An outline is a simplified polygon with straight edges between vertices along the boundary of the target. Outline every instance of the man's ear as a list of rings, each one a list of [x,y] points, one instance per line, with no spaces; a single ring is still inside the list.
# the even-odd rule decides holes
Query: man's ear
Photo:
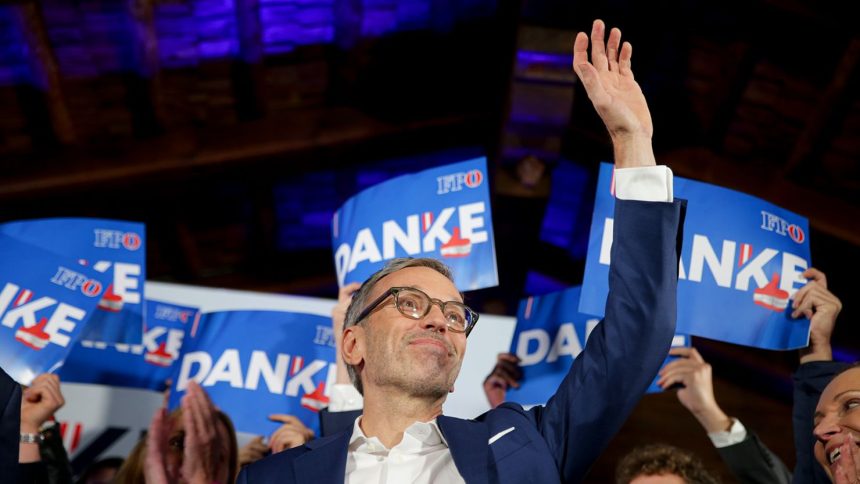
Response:
[[[362,327],[356,325],[349,327],[344,330],[342,342],[341,355],[346,364],[358,367],[364,358],[365,345],[364,340],[365,334]]]

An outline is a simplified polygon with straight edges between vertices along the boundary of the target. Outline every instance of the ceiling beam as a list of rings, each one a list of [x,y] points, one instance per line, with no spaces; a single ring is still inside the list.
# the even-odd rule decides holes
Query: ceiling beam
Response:
[[[860,39],[854,38],[849,43],[835,71],[831,81],[816,105],[816,109],[808,119],[803,131],[798,138],[783,170],[785,176],[799,175],[805,166],[813,162],[818,156],[836,131],[835,127],[839,125],[848,111],[850,105],[848,101],[850,81],[855,75],[860,58]]]
[[[75,143],[76,135],[67,102],[63,92],[61,78],[55,54],[52,49],[39,2],[29,2],[14,6],[19,16],[26,38],[27,46],[32,55],[30,56],[32,69],[36,75],[39,86],[45,92],[52,125],[56,138],[63,144],[69,145]]]

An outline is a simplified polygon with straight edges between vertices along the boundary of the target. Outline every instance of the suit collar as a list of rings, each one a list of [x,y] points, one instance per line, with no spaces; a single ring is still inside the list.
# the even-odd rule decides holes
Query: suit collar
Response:
[[[325,438],[311,440],[304,445],[310,450],[295,458],[294,467],[296,482],[312,482],[320,484],[342,484],[345,480],[345,471],[348,446],[352,428]]]
[[[489,459],[488,441],[489,437],[489,427],[484,423],[439,415],[436,419],[440,429],[447,442],[457,469],[468,484],[478,483],[482,484],[490,482],[489,474],[495,471],[494,463]]]

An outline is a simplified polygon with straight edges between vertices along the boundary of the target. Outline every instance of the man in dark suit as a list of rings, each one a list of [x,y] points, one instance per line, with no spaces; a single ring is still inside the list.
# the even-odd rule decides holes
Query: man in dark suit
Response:
[[[20,425],[21,388],[7,373],[0,368],[0,411],[2,411],[0,423],[0,475],[10,482],[17,482],[18,470],[19,433]]]
[[[340,483],[373,482],[575,482],[581,480],[640,399],[667,354],[675,329],[678,246],[684,204],[672,200],[670,170],[656,166],[651,145],[652,126],[645,99],[630,70],[631,46],[620,42],[621,32],[613,28],[605,45],[604,23],[595,20],[592,30],[592,62],[588,62],[588,36],[580,32],[574,44],[574,67],[613,139],[617,171],[615,182],[617,201],[605,321],[596,328],[554,397],[545,406],[524,410],[520,405],[505,403],[472,421],[442,416],[442,404],[453,387],[466,349],[466,338],[478,316],[464,305],[446,267],[431,259],[397,259],[368,279],[356,293],[346,315],[341,353],[354,384],[364,397],[363,413],[349,430],[279,453],[247,467],[240,475],[239,483],[284,482]]]

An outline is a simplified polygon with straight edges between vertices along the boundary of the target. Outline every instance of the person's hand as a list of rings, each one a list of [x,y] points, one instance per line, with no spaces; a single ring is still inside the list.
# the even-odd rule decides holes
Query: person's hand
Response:
[[[342,287],[339,291],[337,304],[332,308],[332,325],[336,346],[336,384],[351,384],[350,379],[344,362],[340,354],[342,346],[343,331],[346,312],[351,302],[353,293],[357,291],[362,285],[357,282],[353,282]]]
[[[665,390],[675,384],[680,384],[684,387],[678,390],[677,396],[681,404],[693,414],[708,433],[728,430],[732,424],[732,420],[724,413],[715,400],[712,379],[712,369],[695,348],[677,347],[670,349],[669,354],[681,357],[663,366],[659,373],[658,385]]]
[[[496,407],[505,401],[507,389],[511,387],[519,388],[519,382],[522,378],[523,374],[519,364],[520,359],[515,355],[511,353],[499,353],[497,359],[497,363],[491,372],[486,378],[483,385],[486,396],[492,408]]]
[[[182,480],[189,484],[199,484],[226,483],[229,479],[230,456],[224,454],[225,444],[230,438],[220,420],[216,409],[203,389],[193,379],[189,384],[186,392],[181,401],[182,414],[181,419],[182,432],[178,434],[178,442],[172,442],[171,434],[177,422],[170,419],[165,408],[159,409],[153,417],[147,435],[144,475],[147,484],[165,484]],[[175,449],[181,449],[182,455],[181,462],[167,455]]]
[[[647,103],[640,87],[635,80],[631,69],[632,45],[628,42],[621,43],[621,31],[616,28],[612,29],[605,44],[605,24],[600,20],[594,20],[591,33],[591,61],[588,56],[589,36],[580,31],[575,38],[573,68],[583,84],[588,96],[612,137],[615,154],[615,163],[618,168],[645,166],[652,166],[656,165],[651,144],[653,126]]]
[[[263,458],[269,450],[269,448],[263,441],[263,436],[257,436],[239,449],[239,466],[242,467],[253,463]]]
[[[56,411],[64,405],[65,401],[60,389],[60,382],[59,377],[53,374],[41,374],[34,379],[30,386],[23,391],[22,398],[20,420],[20,431],[24,433],[38,433],[42,424],[51,418]]]
[[[856,441],[852,434],[848,433],[845,437],[841,447],[841,456],[831,468],[833,472],[832,479],[835,484],[856,484],[860,483],[860,449],[858,449]]]
[[[166,458],[169,447],[170,423],[168,417],[166,408],[162,407],[156,411],[152,419],[146,435],[146,446],[144,472],[144,479],[147,484],[165,484],[169,483]]]
[[[183,425],[185,432],[183,459],[181,474],[185,481],[191,484],[210,484],[214,482],[225,483],[228,478],[229,468],[228,455],[223,455],[223,442],[230,438],[226,433],[223,425],[218,418],[217,410],[203,389],[196,382],[191,380],[181,402]]]
[[[292,448],[302,445],[315,437],[314,432],[306,427],[299,419],[292,415],[280,414],[274,414],[269,416],[269,420],[283,423],[271,436],[269,440],[269,447],[273,453],[277,453]]]
[[[797,318],[804,316],[810,319],[810,345],[801,351],[800,363],[805,363],[813,361],[832,361],[831,337],[837,317],[842,308],[842,303],[836,296],[827,289],[827,282],[825,274],[816,268],[810,268],[801,274],[810,281],[794,295],[792,306],[792,317]]]

